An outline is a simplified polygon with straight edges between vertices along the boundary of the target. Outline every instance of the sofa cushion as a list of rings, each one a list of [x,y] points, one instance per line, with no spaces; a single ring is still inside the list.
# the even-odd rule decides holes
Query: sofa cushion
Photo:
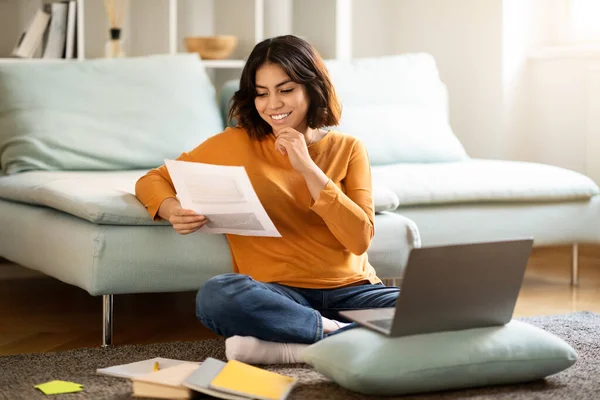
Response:
[[[50,207],[84,219],[97,224],[120,225],[145,225],[168,224],[167,220],[154,222],[144,207],[135,196],[135,182],[148,171],[142,170],[127,171],[32,171],[6,176],[0,178],[0,198],[17,202]]]
[[[378,278],[401,278],[404,272],[404,268],[408,260],[411,249],[421,247],[421,239],[418,227],[413,221],[395,212],[385,212],[375,215],[375,233],[367,252],[369,262],[376,270]]]
[[[463,147],[452,131],[449,122],[446,86],[440,80],[434,57],[428,54],[420,53],[372,58],[356,59],[350,62],[328,60],[326,64],[337,93],[342,103],[342,118],[337,130],[356,136],[364,142],[369,152],[372,165],[384,165],[396,163],[431,162],[446,162],[469,159]]]
[[[510,161],[472,159],[459,162],[431,164],[400,164],[385,166],[374,166],[372,170],[374,184],[388,187],[397,195],[401,206],[477,202],[488,202],[559,201],[587,199],[600,193],[598,186],[588,176],[569,170],[544,164]]]
[[[328,337],[306,348],[302,354],[304,360],[318,371],[347,389],[371,395],[394,395],[533,381],[561,371],[572,365],[577,360],[577,353],[569,344],[553,334],[523,322],[514,320],[504,326],[436,333],[390,338],[363,328],[353,329]]]
[[[437,246],[453,244],[503,240],[521,237],[534,237],[536,246],[547,246],[570,245],[574,243],[600,243],[600,196],[594,196],[580,201],[495,202],[461,203],[402,207],[393,212],[414,221],[418,227],[423,246]]]
[[[387,211],[392,211],[396,209],[399,204],[399,200],[396,194],[385,185],[374,184],[372,189],[373,193],[374,208],[376,213]]]
[[[370,160],[373,165],[384,165],[398,163],[448,162],[469,159],[462,145],[451,129],[449,122],[447,91],[440,79],[434,58],[430,54],[420,53],[372,58],[356,59],[350,62],[331,60],[325,62],[342,105],[342,118],[337,130],[360,138],[365,144],[369,153]],[[232,96],[239,87],[239,82],[233,80],[225,83],[220,92],[220,105],[223,118],[227,116]]]
[[[197,54],[180,54],[118,59],[103,59],[69,62],[0,63],[0,167],[8,174],[31,170],[114,170],[152,168],[161,164],[165,158],[175,158],[183,151],[191,149],[206,138],[223,130],[214,89]]]
[[[147,211],[135,196],[135,183],[147,170],[133,170],[130,171],[32,171],[0,177],[0,198],[13,201],[50,207],[76,216],[97,224],[124,225],[144,225],[169,224],[165,221],[153,222]],[[377,212],[396,209],[398,200],[394,193],[383,187],[375,186],[374,193],[375,208]]]

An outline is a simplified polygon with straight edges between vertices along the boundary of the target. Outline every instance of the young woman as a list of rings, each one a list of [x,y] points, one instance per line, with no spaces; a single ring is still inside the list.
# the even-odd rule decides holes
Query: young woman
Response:
[[[232,255],[234,273],[217,276],[207,281],[197,294],[196,306],[198,319],[211,330],[226,337],[227,357],[251,363],[280,363],[299,362],[301,349],[348,325],[337,319],[338,310],[394,307],[398,294],[398,288],[384,286],[369,263],[366,253],[374,233],[374,216],[370,165],[365,146],[354,137],[322,128],[338,125],[341,111],[335,92],[322,59],[310,44],[294,36],[288,35],[265,40],[255,46],[242,72],[240,87],[233,97],[230,119],[237,118],[237,126],[211,137],[190,152],[182,154],[177,160],[224,165],[244,166],[265,209],[281,234],[282,238],[227,235]],[[166,167],[162,166],[149,172],[136,183],[136,195],[154,218],[168,220],[179,234],[192,234],[207,222],[206,218],[180,206]]]

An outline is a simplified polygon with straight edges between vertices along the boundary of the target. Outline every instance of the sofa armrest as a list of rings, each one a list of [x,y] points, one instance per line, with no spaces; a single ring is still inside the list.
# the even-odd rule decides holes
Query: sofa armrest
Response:
[[[375,219],[375,235],[371,244],[367,252],[371,264],[376,270],[379,277],[384,279],[389,278],[397,278],[402,276],[410,253],[411,249],[421,247],[421,238],[416,224],[411,220],[401,215],[391,212],[377,213]]]

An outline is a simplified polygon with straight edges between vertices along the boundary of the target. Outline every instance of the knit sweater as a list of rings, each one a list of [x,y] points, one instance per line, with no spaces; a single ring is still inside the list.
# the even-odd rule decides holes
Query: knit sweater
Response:
[[[261,282],[273,282],[295,287],[328,289],[369,282],[379,284],[374,268],[369,264],[366,252],[374,233],[374,212],[370,165],[366,149],[357,138],[331,130],[318,142],[308,147],[309,155],[329,179],[315,202],[312,197],[303,176],[293,168],[288,158],[275,149],[275,137],[271,135],[262,141],[250,139],[246,131],[240,128],[227,128],[226,130],[204,141],[192,151],[181,154],[176,160],[230,166],[244,166],[260,201],[282,237],[261,237],[227,234],[235,273],[245,274]],[[164,165],[150,171],[137,181],[136,195],[154,219],[159,219],[158,210],[164,199],[177,196],[166,167]]]

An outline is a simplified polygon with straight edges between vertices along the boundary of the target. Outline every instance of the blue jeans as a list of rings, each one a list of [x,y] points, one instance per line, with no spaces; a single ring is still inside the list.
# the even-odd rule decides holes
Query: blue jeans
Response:
[[[382,284],[367,284],[334,289],[309,289],[292,287],[273,283],[265,283],[259,282],[246,275],[232,273],[217,276],[208,280],[198,293],[196,299],[196,313],[199,320],[212,331],[225,337],[238,336],[252,336],[265,341],[311,344],[323,338],[322,316],[344,321],[336,314],[342,310],[394,307],[399,293],[398,287],[387,287]],[[356,325],[349,325],[345,330]]]

